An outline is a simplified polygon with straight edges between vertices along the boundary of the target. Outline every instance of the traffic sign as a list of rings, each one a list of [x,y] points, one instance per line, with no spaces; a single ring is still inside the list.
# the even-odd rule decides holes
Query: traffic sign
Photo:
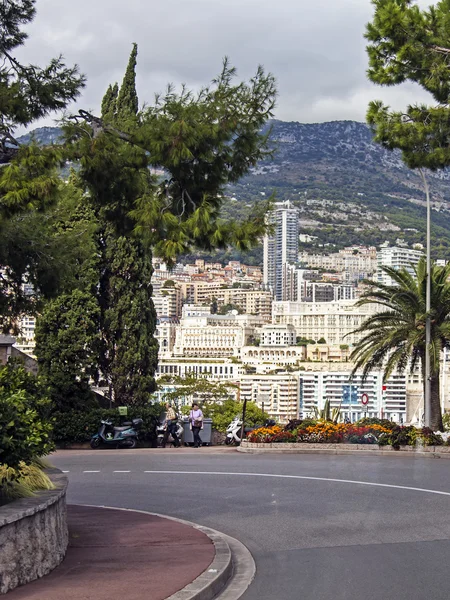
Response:
[[[367,393],[363,393],[361,396],[361,402],[365,407],[369,402],[369,397]]]

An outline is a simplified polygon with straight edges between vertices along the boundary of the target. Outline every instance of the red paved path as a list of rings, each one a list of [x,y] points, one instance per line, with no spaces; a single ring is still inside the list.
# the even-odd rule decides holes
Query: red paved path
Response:
[[[43,578],[11,591],[5,596],[5,600],[108,600],[123,598],[127,600],[163,600],[189,584],[209,566],[215,557],[214,546],[206,535],[191,527],[167,519],[139,513],[106,509],[68,506],[70,544],[64,562],[51,573]]]

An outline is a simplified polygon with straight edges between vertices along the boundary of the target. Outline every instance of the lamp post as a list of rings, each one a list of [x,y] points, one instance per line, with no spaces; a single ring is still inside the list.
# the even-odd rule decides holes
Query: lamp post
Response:
[[[430,318],[431,304],[431,210],[429,189],[427,180],[425,174],[422,169],[419,169],[420,174],[423,182],[426,196],[427,210],[426,245],[426,311],[427,315],[426,319],[425,338],[425,361],[424,404],[424,421],[425,427],[430,427],[431,423],[431,366],[430,355],[431,333],[431,322]]]

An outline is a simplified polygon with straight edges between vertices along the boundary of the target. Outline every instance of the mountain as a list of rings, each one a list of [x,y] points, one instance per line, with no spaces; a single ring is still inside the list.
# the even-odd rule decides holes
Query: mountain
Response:
[[[399,151],[389,152],[373,142],[371,133],[366,124],[350,121],[339,121],[316,124],[304,124],[293,122],[272,121],[271,139],[275,150],[273,157],[252,169],[251,173],[230,189],[230,201],[227,205],[227,217],[251,211],[254,202],[275,192],[276,200],[291,200],[300,208],[301,231],[317,238],[303,246],[306,250],[324,252],[357,243],[377,245],[387,240],[394,244],[397,238],[402,238],[409,243],[425,243],[426,211],[422,182],[418,174],[404,166]],[[432,229],[434,254],[436,258],[450,258],[450,206],[449,171],[428,174],[432,196]]]
[[[302,232],[315,237],[314,241],[302,245],[309,251],[325,252],[355,243],[377,245],[388,239],[393,244],[397,238],[402,238],[410,244],[425,242],[426,212],[424,194],[420,177],[403,165],[399,151],[389,152],[373,142],[370,130],[365,124],[352,121],[338,121],[315,124],[306,124],[273,120],[271,124],[271,140],[274,151],[273,157],[261,163],[237,184],[228,187],[227,194],[230,201],[225,203],[224,214],[226,218],[243,216],[250,213],[255,203],[275,193],[277,200],[292,200],[300,209]],[[429,174],[433,210],[432,219],[433,251],[435,258],[450,258],[450,171]],[[60,129],[44,126],[19,139],[26,144],[33,135],[39,143],[59,143]],[[234,251],[214,256],[218,258],[237,257],[257,265],[262,259],[260,248],[244,256]]]
[[[61,132],[60,128],[56,127],[42,127],[33,130],[30,132],[23,135],[18,138],[19,143],[24,144],[28,144],[33,138],[39,145],[49,145],[61,142]]]

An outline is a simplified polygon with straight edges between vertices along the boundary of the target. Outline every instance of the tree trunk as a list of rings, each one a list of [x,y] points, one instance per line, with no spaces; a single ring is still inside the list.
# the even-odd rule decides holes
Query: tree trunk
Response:
[[[439,431],[444,431],[442,419],[440,396],[440,376],[439,371],[431,376],[431,388],[430,425],[432,430],[436,432]]]

